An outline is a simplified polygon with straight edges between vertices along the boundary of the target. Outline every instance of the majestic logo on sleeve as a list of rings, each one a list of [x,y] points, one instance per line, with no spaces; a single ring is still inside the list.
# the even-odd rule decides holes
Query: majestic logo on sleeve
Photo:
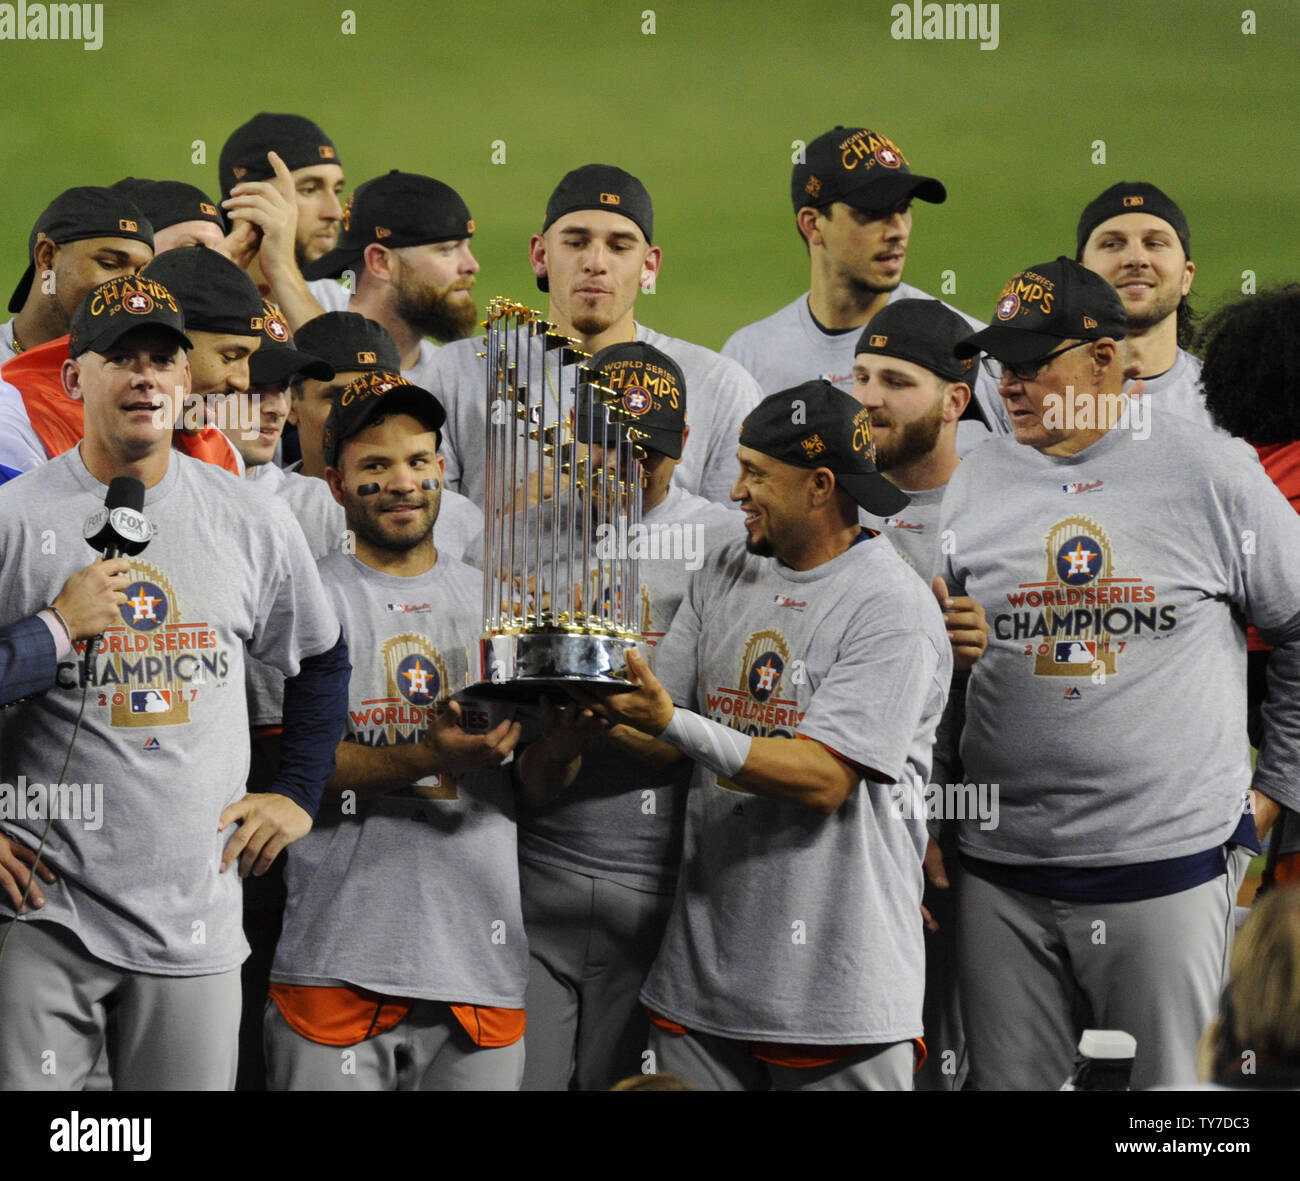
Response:
[[[1085,516],[1072,516],[1056,523],[1045,537],[1046,580],[1023,583],[1005,598],[1013,611],[995,614],[992,621],[996,639],[1024,642],[1023,655],[1034,657],[1034,675],[1080,678],[1094,673],[1116,674],[1117,659],[1134,637],[1171,632],[1177,624],[1175,605],[1158,603],[1155,588],[1139,577],[1128,576],[1117,567],[1108,535],[1097,522]]]
[[[130,581],[125,588],[126,602],[119,607],[121,624],[105,630],[90,671],[90,683],[100,690],[91,700],[108,710],[111,727],[154,727],[189,724],[191,706],[203,689],[224,686],[229,670],[229,649],[219,646],[217,633],[208,622],[187,622],[183,617],[176,590],[169,579],[149,563],[133,560],[129,571]],[[75,657],[60,666],[57,682],[61,688],[79,688],[84,642],[77,642]]]
[[[746,643],[738,673],[738,687],[719,687],[706,693],[706,712],[710,718],[751,736],[762,737],[792,737],[803,715],[796,700],[783,694],[791,691],[785,684],[790,658],[788,643],[779,631],[763,630],[751,634]],[[726,779],[719,779],[717,785],[728,790],[753,794]]]

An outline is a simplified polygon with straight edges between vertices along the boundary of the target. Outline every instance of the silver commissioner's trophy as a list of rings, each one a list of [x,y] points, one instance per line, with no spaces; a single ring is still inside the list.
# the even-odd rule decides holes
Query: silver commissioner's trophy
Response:
[[[544,692],[577,685],[596,690],[626,690],[626,652],[643,640],[638,630],[639,560],[608,540],[636,535],[642,518],[642,433],[616,391],[600,384],[600,374],[586,365],[591,357],[532,309],[503,299],[494,299],[486,321],[486,423],[483,635],[470,657],[467,696],[533,701]]]

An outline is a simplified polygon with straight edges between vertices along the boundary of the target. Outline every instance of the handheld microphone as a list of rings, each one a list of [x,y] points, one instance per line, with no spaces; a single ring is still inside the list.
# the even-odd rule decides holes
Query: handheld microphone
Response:
[[[141,481],[131,477],[117,476],[110,483],[103,508],[97,510],[87,521],[83,529],[83,535],[88,544],[109,559],[122,556],[133,556],[143,551],[152,537],[152,528],[143,514],[145,490]]]
[[[104,505],[89,517],[83,529],[83,535],[88,544],[107,559],[138,554],[145,549],[152,537],[152,527],[143,513],[145,489],[141,481],[131,477],[119,476],[113,478],[109,486]],[[89,680],[92,658],[102,639],[101,633],[89,639],[85,650],[83,668],[83,683]]]

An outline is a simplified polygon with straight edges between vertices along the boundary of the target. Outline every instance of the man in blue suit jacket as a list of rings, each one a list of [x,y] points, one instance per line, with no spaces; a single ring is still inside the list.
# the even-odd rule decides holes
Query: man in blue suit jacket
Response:
[[[127,559],[118,558],[108,561],[98,560],[69,578],[49,608],[35,615],[0,628],[0,707],[46,691],[53,685],[58,662],[71,652],[73,641],[88,638],[122,622],[118,607],[126,601],[123,591],[129,566]]]

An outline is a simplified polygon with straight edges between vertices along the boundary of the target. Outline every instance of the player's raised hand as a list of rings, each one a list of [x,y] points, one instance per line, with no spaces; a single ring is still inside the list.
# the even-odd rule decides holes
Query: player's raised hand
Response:
[[[427,753],[429,773],[456,774],[498,766],[511,754],[522,733],[522,725],[508,717],[487,733],[474,734],[465,730],[461,723],[461,708],[458,702],[448,700],[437,704],[430,712],[430,719],[422,743]]]
[[[43,862],[37,862],[35,851],[0,832],[0,890],[14,908],[17,913],[25,913],[43,906],[45,902],[44,894],[32,878],[32,867],[35,866],[36,876],[48,883],[57,882],[57,875]],[[21,906],[24,891],[31,882],[26,903]]]
[[[980,659],[987,647],[990,628],[983,607],[969,596],[951,596],[941,576],[935,576],[930,587],[944,613],[944,621],[953,652],[955,670],[969,669]]]
[[[262,240],[261,230],[249,220],[241,218],[233,223],[233,227],[220,244],[215,249],[246,271],[257,256]]]
[[[634,688],[628,692],[621,692],[598,697],[577,689],[570,690],[570,695],[579,703],[613,724],[624,724],[651,736],[660,734],[672,718],[674,707],[671,697],[654,675],[649,665],[638,648],[631,648],[627,655],[628,680]]]
[[[289,272],[298,273],[295,255],[298,211],[295,187],[292,174],[277,153],[270,151],[266,156],[275,174],[272,180],[242,182],[234,186],[229,197],[222,203],[234,224],[245,220],[260,231],[261,241],[258,254],[263,272],[270,281]]]
[[[249,793],[225,809],[220,816],[218,831],[223,831],[232,823],[239,822],[239,828],[229,839],[223,852],[221,867],[223,874],[238,858],[240,877],[247,877],[250,872],[258,876],[265,874],[275,859],[284,848],[307,834],[312,829],[312,819],[306,811],[288,797],[278,793]]]

